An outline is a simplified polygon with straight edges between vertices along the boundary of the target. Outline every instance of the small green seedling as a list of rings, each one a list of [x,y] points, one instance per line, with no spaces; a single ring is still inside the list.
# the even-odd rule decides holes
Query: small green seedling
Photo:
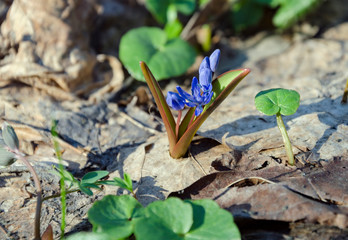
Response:
[[[132,181],[130,177],[127,173],[124,173],[123,178],[125,179],[123,179],[116,177],[111,180],[100,181],[100,184],[115,186],[117,186],[124,189],[128,190],[133,196],[137,200],[136,195],[133,189]]]
[[[285,115],[285,116],[294,114],[299,106],[300,101],[300,97],[299,93],[293,90],[290,90],[278,88],[276,89],[271,89],[259,92],[255,98],[255,106],[260,112],[270,116],[272,115],[276,115],[277,123],[279,129],[282,135],[287,155],[289,164],[294,166],[294,157],[291,143],[289,138],[281,115]]]

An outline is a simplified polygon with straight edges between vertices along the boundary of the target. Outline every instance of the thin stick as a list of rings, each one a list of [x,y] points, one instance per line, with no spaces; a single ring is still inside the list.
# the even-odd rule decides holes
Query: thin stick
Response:
[[[35,170],[29,162],[25,157],[20,154],[22,153],[16,153],[17,157],[25,164],[31,173],[33,177],[37,191],[37,201],[35,219],[35,224],[34,233],[35,237],[34,240],[39,240],[41,239],[40,230],[40,219],[41,215],[42,197],[42,190],[40,182],[37,174]]]

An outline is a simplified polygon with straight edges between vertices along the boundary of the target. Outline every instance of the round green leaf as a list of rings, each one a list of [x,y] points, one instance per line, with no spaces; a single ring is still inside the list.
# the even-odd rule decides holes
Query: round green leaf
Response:
[[[95,202],[91,208],[88,212],[88,219],[92,223],[93,227],[96,232],[103,232],[113,236],[115,240],[116,239],[123,238],[130,236],[133,232],[133,227],[134,223],[132,220],[133,215],[137,209],[142,208],[141,204],[137,200],[132,197],[128,195],[117,196],[111,195],[106,195],[102,200]]]
[[[157,201],[149,204],[145,210],[145,217],[135,222],[135,233],[136,239],[145,240],[151,240],[174,239],[183,239],[184,234],[188,232],[191,227],[193,223],[192,212],[192,207],[188,204],[177,198],[170,198],[164,201]]]
[[[122,62],[132,76],[138,80],[145,81],[140,67],[139,66],[139,61],[147,62],[146,63],[153,73],[155,78],[159,80],[181,75],[193,64],[196,54],[194,49],[186,42],[179,38],[168,39],[165,32],[159,28],[149,27],[143,27],[134,29],[126,33],[122,38],[120,44],[119,56]]]
[[[258,110],[263,113],[267,115],[274,115],[278,113],[285,115],[290,115],[294,114],[299,106],[300,100],[300,96],[298,92],[291,90],[278,88],[276,89],[271,89],[259,92],[255,98],[255,105]]]
[[[185,201],[192,205],[193,211],[193,217],[194,223],[190,230],[185,236],[185,240],[218,240],[223,239],[238,240],[242,239],[240,233],[236,225],[233,220],[233,216],[227,211],[223,209],[221,209],[217,203],[211,200],[204,199],[202,200],[197,200],[193,201],[189,200]]]

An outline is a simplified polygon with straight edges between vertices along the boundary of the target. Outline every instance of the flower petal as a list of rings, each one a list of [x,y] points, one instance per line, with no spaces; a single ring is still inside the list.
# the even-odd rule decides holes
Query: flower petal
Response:
[[[210,69],[210,65],[209,58],[207,57],[205,57],[200,65],[199,70],[199,74],[200,74],[202,70],[208,68],[206,69]]]
[[[203,104],[204,105],[208,104],[210,102],[214,92],[210,92],[210,93],[205,95],[204,99]]]
[[[216,49],[210,56],[209,58],[210,68],[212,72],[215,72],[218,64],[219,63],[220,55],[220,50],[218,49]]]
[[[212,82],[212,71],[210,69],[206,68],[202,70],[199,75],[199,82],[203,89],[203,91],[204,91],[208,90]]]
[[[177,93],[172,92],[168,92],[166,100],[167,103],[172,109],[177,110],[182,110],[184,108],[185,104],[185,99],[182,97]]]
[[[183,98],[187,101],[195,101],[193,97],[194,96],[192,96],[188,93],[183,90],[180,86],[178,86],[176,87],[178,92],[181,96]]]
[[[198,80],[195,76],[192,81],[191,90],[193,96],[195,101],[201,102],[202,101],[201,92],[201,87],[198,82]]]
[[[198,105],[195,110],[195,116],[199,116],[202,112],[203,111],[203,107],[200,105]]]

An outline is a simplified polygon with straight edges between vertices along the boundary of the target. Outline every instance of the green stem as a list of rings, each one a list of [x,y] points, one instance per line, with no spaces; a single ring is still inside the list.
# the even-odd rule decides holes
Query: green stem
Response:
[[[292,146],[289,138],[283,121],[280,113],[279,112],[276,114],[277,124],[279,129],[281,133],[285,147],[288,159],[288,161],[290,165],[294,165],[294,157],[292,149]]]
[[[43,200],[43,202],[50,199],[60,197],[61,195],[61,193],[56,193],[58,194],[54,194],[43,198],[42,202]],[[72,190],[66,191],[66,194],[69,194],[75,192],[80,191],[80,189],[74,189]]]
[[[22,153],[16,153],[17,158],[21,160],[27,167],[31,173],[33,177],[37,191],[37,201],[35,217],[35,221],[34,236],[35,236],[34,240],[39,240],[41,239],[40,232],[40,219],[41,215],[42,197],[42,190],[38,175],[37,174],[35,170],[29,162],[25,157],[20,154]]]

